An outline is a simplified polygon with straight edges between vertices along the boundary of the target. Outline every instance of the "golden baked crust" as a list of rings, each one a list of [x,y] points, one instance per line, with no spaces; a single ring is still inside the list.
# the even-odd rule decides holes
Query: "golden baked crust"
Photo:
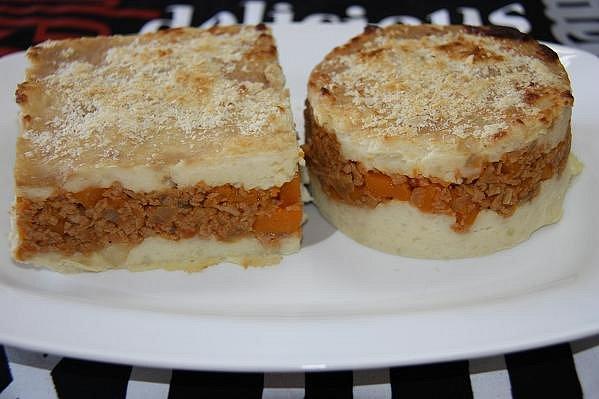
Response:
[[[384,28],[370,27],[346,44],[333,50],[312,72],[308,86],[308,100],[314,111],[314,119],[320,125],[336,133],[346,158],[365,163],[367,167],[390,173],[401,173],[409,176],[424,175],[438,177],[450,182],[461,182],[462,178],[475,175],[483,162],[496,162],[504,153],[522,148],[535,141],[552,147],[564,139],[573,102],[568,77],[556,54],[547,47],[511,28],[431,25],[412,26],[396,25]]]
[[[560,218],[563,200],[571,177],[579,171],[569,159],[572,98],[567,74],[554,51],[511,28],[458,26],[397,26],[384,28],[370,27],[346,44],[333,50],[313,71],[310,78],[306,106],[306,157],[314,200],[322,214],[339,229],[358,242],[394,254],[430,258],[455,258],[484,255],[516,244],[528,238],[533,231]]]
[[[15,200],[13,208],[12,257],[17,261],[63,270],[104,270],[116,267],[138,270],[161,267],[173,269],[194,270],[225,260],[247,265],[277,262],[282,255],[299,249],[302,217],[298,163],[302,154],[296,139],[288,95],[271,32],[265,25],[217,27],[206,30],[190,28],[175,29],[142,35],[87,38],[45,42],[27,51],[31,65],[15,94],[21,109],[21,133],[17,140]]]
[[[85,38],[43,42],[26,53],[31,63],[24,82],[17,87],[16,99],[21,108],[22,133],[18,139],[15,175],[18,190],[24,187],[65,187],[69,192],[84,189],[86,184],[107,187],[115,180],[111,172],[117,170],[127,188],[149,190],[192,185],[201,179],[214,186],[227,183],[265,188],[282,184],[293,176],[300,156],[283,75],[277,60],[277,51],[269,28],[261,25],[220,27],[208,29],[180,28],[142,35]],[[212,181],[201,173],[210,167],[227,168],[237,159],[262,157],[280,165],[281,174],[276,181],[246,178],[236,182],[231,176],[244,172],[240,166],[223,177]],[[186,171],[200,165],[191,178]],[[108,175],[106,180],[95,179],[102,172]],[[277,171],[262,170],[262,174],[275,175]],[[149,181],[138,188],[137,181]]]

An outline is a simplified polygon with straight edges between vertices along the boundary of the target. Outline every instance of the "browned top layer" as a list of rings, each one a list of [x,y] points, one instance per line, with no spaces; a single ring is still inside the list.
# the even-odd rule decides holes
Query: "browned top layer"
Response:
[[[262,25],[217,27],[209,29],[181,28],[140,35],[85,38],[45,42],[30,49],[27,54],[31,63],[24,82],[17,87],[16,98],[21,107],[23,131],[17,142],[16,185],[60,187],[82,169],[106,169],[143,167],[146,175],[177,165],[194,165],[199,162],[219,164],[223,159],[253,156],[277,156],[281,153],[289,154],[289,164],[295,166],[299,157],[289,101],[273,38],[269,29]]]
[[[341,146],[348,147],[353,135],[363,139],[382,138],[391,141],[395,138],[411,138],[415,141],[432,145],[458,140],[482,140],[491,145],[497,141],[509,141],[514,134],[519,143],[511,148],[521,147],[528,138],[524,133],[539,134],[539,128],[549,128],[565,107],[572,105],[568,76],[555,53],[529,36],[510,28],[498,27],[446,26],[422,25],[417,26],[396,25],[384,28],[370,27],[345,45],[335,48],[312,72],[309,83],[309,98],[317,120],[339,134],[343,134]]]

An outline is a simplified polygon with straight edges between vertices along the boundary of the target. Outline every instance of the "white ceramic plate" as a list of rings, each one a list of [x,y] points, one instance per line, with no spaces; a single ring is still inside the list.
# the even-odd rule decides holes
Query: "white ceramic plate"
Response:
[[[597,238],[599,185],[599,141],[596,136],[599,125],[597,78],[599,60],[591,54],[553,45],[571,75],[575,100],[573,127],[575,152],[586,166],[567,195],[565,215],[559,224],[540,229],[530,240],[513,249],[485,257],[456,261],[425,261],[387,255],[356,244],[329,226],[310,205],[302,250],[275,267],[244,270],[228,263],[197,273],[155,271],[140,273],[114,271],[97,274],[62,275],[13,265],[6,240],[0,244],[0,343],[89,359],[178,368],[273,371],[380,367],[489,355],[568,340],[599,332],[599,242]],[[355,26],[317,26],[284,26],[275,29],[281,59],[288,78],[299,131],[307,76],[311,68],[334,46],[343,43],[362,28]],[[17,130],[14,87],[23,77],[25,62],[22,53],[1,59],[0,157],[3,161],[0,236],[8,236],[14,143]]]

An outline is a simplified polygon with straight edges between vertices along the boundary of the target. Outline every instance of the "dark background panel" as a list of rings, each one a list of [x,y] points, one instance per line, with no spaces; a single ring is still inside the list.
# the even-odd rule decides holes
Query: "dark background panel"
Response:
[[[168,399],[198,399],[205,398],[236,399],[240,398],[249,399],[261,399],[264,385],[264,375],[261,373],[235,373],[196,371],[182,370],[173,370],[168,395]]]
[[[47,39],[57,39],[68,37],[151,31],[161,28],[183,26],[209,26],[218,24],[270,22],[275,24],[328,22],[337,23],[366,23],[389,24],[393,23],[488,24],[512,26],[532,35],[538,39],[571,45],[599,54],[599,0],[576,0],[510,1],[502,0],[480,1],[466,0],[457,2],[409,0],[403,1],[315,1],[160,1],[156,0],[136,1],[123,0],[75,1],[23,1],[0,1],[0,55],[20,50]]]
[[[123,365],[97,362],[68,358],[63,358],[54,368],[51,373],[56,393],[59,399],[125,399],[128,382],[132,367]]]
[[[537,397],[548,398],[568,398],[575,399],[583,397],[582,390],[569,343],[564,343],[543,348],[508,354],[505,357],[511,385],[512,395],[514,399]]]

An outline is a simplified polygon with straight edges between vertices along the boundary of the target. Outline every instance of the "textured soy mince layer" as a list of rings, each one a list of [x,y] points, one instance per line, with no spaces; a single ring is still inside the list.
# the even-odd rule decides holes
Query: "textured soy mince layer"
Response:
[[[229,241],[243,237],[254,236],[265,245],[276,245],[280,239],[299,232],[302,219],[299,176],[279,187],[246,190],[229,185],[211,187],[201,183],[189,188],[176,188],[145,193],[129,190],[116,183],[107,188],[91,188],[76,193],[60,192],[44,200],[33,200],[18,196],[16,203],[16,221],[20,239],[20,245],[16,252],[17,259],[23,260],[41,252],[56,251],[68,255],[76,253],[90,253],[111,244],[138,244],[147,237],[158,236],[172,240],[196,237]]]
[[[473,223],[481,210],[488,209],[506,217],[512,216],[519,204],[532,199],[538,194],[541,182],[561,173],[565,168],[571,146],[571,134],[569,130],[564,139],[553,148],[548,149],[533,143],[523,149],[506,153],[496,162],[486,162],[481,167],[480,174],[476,177],[465,179],[461,184],[451,183],[432,177],[419,176],[414,177],[398,174],[387,175],[376,170],[369,170],[361,163],[343,158],[336,136],[314,122],[309,107],[306,111],[306,142],[304,149],[306,162],[312,173],[316,175],[325,193],[332,198],[353,205],[374,208],[380,203],[392,200],[406,201],[424,212],[455,216],[455,222],[451,227],[458,232],[466,232]]]

